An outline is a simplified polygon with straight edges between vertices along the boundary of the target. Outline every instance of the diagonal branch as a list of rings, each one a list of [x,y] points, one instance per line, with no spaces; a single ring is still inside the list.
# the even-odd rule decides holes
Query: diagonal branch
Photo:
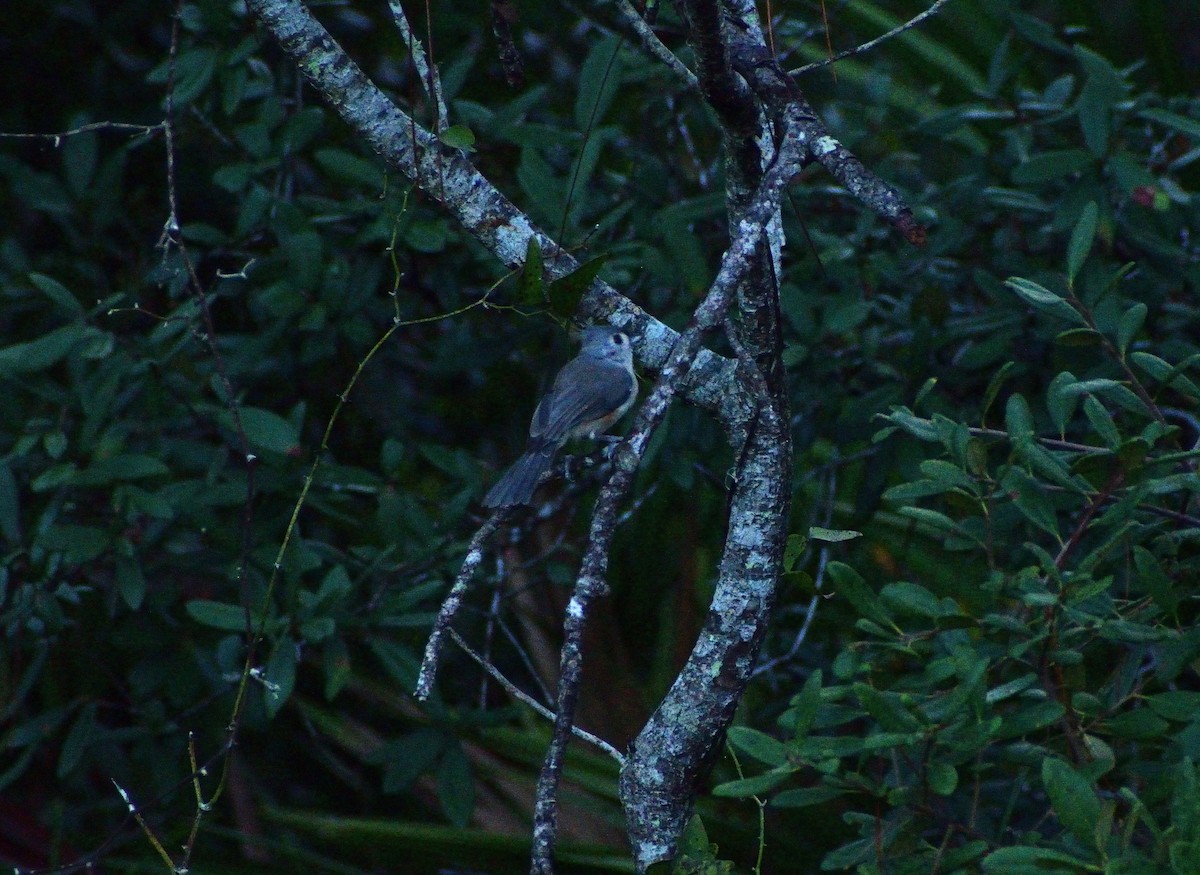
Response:
[[[547,260],[546,280],[555,280],[578,269],[578,262],[532,222],[458,151],[444,147],[437,138],[391,101],[361,70],[300,0],[247,0],[247,5],[334,110],[393,168],[405,175],[447,210],[467,232],[510,270],[522,266],[531,236],[537,239],[543,252],[557,252],[556,258]],[[604,282],[593,281],[581,303],[580,314],[595,319],[605,319],[619,327],[628,327],[644,339],[637,350],[642,363],[653,370],[664,361],[678,334]],[[716,412],[729,405],[736,363],[706,350],[699,352],[695,370],[704,377],[684,382],[684,394],[690,402]]]
[[[870,51],[879,45],[918,25],[938,12],[950,0],[936,0],[931,6],[908,21],[869,41],[853,48],[841,52],[831,57],[788,71],[793,76],[799,76],[852,56]]]

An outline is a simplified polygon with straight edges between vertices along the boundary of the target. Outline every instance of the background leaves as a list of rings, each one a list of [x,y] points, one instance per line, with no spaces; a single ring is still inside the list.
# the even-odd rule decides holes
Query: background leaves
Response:
[[[348,135],[234,4],[185,3],[175,89],[179,221],[212,321],[206,322],[178,248],[156,248],[167,214],[162,131],[103,129],[55,140],[0,140],[0,380],[0,528],[5,550],[0,576],[0,792],[11,866],[52,866],[124,835],[101,862],[131,868],[159,865],[110,782],[128,789],[177,848],[194,814],[187,740],[193,732],[201,762],[219,766],[243,662],[245,617],[265,623],[227,799],[203,825],[196,863],[278,869],[523,869],[530,793],[547,729],[454,654],[438,699],[421,711],[407,698],[431,614],[460,560],[478,496],[521,448],[534,396],[572,346],[557,324],[597,272],[678,328],[726,243],[719,136],[703,109],[653,60],[555,5],[521,4],[517,25],[530,87],[505,90],[478,9],[437,5],[430,19],[451,112],[449,140],[572,250],[585,269],[553,285],[511,276]],[[839,138],[909,197],[932,233],[925,249],[910,249],[811,170],[791,190],[784,316],[795,420],[797,532],[761,674],[729,739],[745,771],[722,759],[684,850],[701,865],[750,869],[759,843],[755,793],[767,804],[764,871],[1192,871],[1200,838],[1196,781],[1197,382],[1196,145],[1200,124],[1189,22],[1166,4],[1022,4],[960,0],[915,32],[799,81]],[[621,747],[672,680],[709,598],[729,460],[705,416],[680,407],[649,453],[636,512],[618,535],[610,616],[598,622],[581,723]],[[171,20],[160,3],[67,1],[9,9],[11,76],[0,83],[0,131],[51,132],[107,120],[154,126],[161,118]],[[554,629],[578,554],[582,515],[540,522],[536,548],[507,543],[480,584],[462,633],[531,693],[553,681]],[[612,762],[579,746],[572,757],[564,858],[577,871],[627,870]],[[372,76],[425,119],[428,108],[384,7],[319,6],[316,11]],[[835,50],[878,35],[925,4],[853,2],[828,11]],[[826,55],[820,3],[791,6],[775,25],[776,48],[792,68]],[[404,323],[364,368],[322,450],[324,430],[358,366],[397,318]],[[285,552],[279,549],[313,461],[320,462]],[[657,32],[680,53],[673,9],[662,7]]]

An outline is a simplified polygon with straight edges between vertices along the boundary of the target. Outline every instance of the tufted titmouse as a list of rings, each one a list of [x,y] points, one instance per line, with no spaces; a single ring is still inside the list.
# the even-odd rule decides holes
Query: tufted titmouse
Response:
[[[631,343],[629,336],[609,326],[585,328],[580,353],[559,371],[550,390],[540,401],[532,417],[526,451],[505,473],[489,491],[483,501],[485,507],[492,508],[528,504],[540,477],[549,467],[555,455],[568,438],[601,435],[619,419],[633,403],[637,394],[637,381],[633,371]]]

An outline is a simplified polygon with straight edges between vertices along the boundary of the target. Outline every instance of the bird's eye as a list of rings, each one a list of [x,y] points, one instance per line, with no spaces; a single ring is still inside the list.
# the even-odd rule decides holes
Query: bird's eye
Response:
[[[625,335],[621,333],[614,333],[611,339],[615,346],[622,346],[626,341]]]

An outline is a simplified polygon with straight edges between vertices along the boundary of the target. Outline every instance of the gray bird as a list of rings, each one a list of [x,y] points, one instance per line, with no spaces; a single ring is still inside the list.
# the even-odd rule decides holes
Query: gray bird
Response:
[[[568,438],[600,436],[623,415],[636,399],[638,388],[634,372],[630,336],[609,326],[596,326],[585,329],[579,354],[559,371],[550,390],[540,401],[532,417],[526,450],[495,484],[483,499],[484,506],[490,508],[529,504],[539,479]]]

